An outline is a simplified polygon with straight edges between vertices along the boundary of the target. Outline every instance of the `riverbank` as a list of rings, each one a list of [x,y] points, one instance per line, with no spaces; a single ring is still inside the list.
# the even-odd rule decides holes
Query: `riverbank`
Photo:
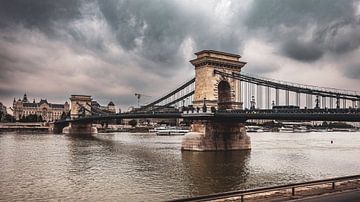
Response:
[[[49,126],[44,124],[45,123],[0,123],[0,132],[8,132],[27,133],[48,133],[50,128]]]

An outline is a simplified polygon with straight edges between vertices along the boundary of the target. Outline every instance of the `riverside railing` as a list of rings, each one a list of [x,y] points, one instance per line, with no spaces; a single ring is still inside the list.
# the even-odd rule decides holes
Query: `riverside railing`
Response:
[[[348,176],[329,179],[311,181],[307,182],[300,183],[296,183],[285,185],[283,185],[268,187],[259,188],[247,190],[243,190],[226,192],[207,195],[193,197],[189,198],[171,200],[168,202],[176,202],[185,201],[183,202],[189,201],[193,202],[198,201],[207,201],[220,199],[224,199],[234,197],[240,197],[241,202],[243,202],[245,196],[270,192],[276,191],[291,190],[291,195],[294,196],[296,195],[296,189],[305,187],[310,186],[329,184],[331,183],[332,189],[334,191],[336,187],[336,183],[342,182],[346,182],[351,181],[360,180],[360,175],[354,175],[352,176]]]

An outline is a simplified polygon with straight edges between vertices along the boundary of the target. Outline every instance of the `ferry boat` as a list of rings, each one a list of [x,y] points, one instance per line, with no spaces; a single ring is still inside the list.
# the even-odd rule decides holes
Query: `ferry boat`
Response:
[[[161,136],[166,136],[179,135],[183,135],[189,132],[189,129],[187,128],[179,127],[173,126],[175,127],[166,126],[163,126],[155,128],[151,131],[156,133],[156,135]]]
[[[287,127],[281,126],[283,127],[279,128],[279,132],[284,133],[290,133],[294,132],[294,129],[291,127]]]
[[[304,133],[309,132],[311,131],[304,126],[299,126],[301,127],[297,127],[293,129],[293,132],[300,133]]]
[[[264,131],[263,127],[259,126],[245,126],[246,130],[246,132],[264,132]]]
[[[333,128],[332,130],[335,132],[356,132],[356,128]]]

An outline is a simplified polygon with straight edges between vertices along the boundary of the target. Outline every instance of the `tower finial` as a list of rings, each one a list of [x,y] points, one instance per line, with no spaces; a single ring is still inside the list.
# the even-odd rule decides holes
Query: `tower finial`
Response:
[[[23,102],[28,102],[27,96],[25,91],[23,98]]]

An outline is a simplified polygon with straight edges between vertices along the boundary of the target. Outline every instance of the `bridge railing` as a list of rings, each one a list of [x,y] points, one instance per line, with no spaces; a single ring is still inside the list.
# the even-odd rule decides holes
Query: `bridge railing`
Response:
[[[359,91],[351,90],[340,89],[329,87],[322,87],[313,85],[305,84],[301,84],[294,82],[284,81],[273,79],[268,78],[260,76],[245,72],[242,72],[241,74],[246,76],[260,79],[270,81],[284,85],[295,86],[299,88],[303,88],[314,89],[321,91],[325,91],[330,93],[339,94],[347,94],[360,97],[360,93]]]
[[[256,76],[248,76],[242,73],[241,74],[233,72],[234,73],[228,73],[217,70],[214,70],[214,74],[218,74],[227,77],[254,84],[269,87],[275,89],[280,89],[293,92],[311,95],[318,95],[324,97],[338,98],[355,101],[360,101],[360,93],[356,92],[347,93],[345,90],[342,91],[338,89],[331,91],[330,88],[324,88],[315,86],[295,84],[290,82],[278,81],[270,79],[264,79],[260,77]]]
[[[321,114],[360,114],[360,109],[356,108],[349,108],[351,109],[345,108],[346,109],[342,108],[338,109],[291,109],[287,110],[271,109],[239,109],[231,110],[233,109],[227,110],[216,110],[216,112],[239,113],[290,113],[288,114],[295,113],[307,113],[316,114],[314,113]]]

